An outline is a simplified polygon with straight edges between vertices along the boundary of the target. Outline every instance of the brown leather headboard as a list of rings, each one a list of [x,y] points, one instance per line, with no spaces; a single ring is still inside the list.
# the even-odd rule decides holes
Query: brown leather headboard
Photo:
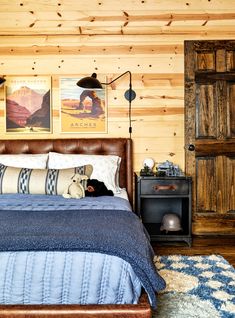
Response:
[[[128,138],[85,138],[83,139],[43,139],[9,140],[0,140],[0,154],[36,154],[41,153],[56,152],[70,154],[74,154],[78,153],[83,154],[116,155],[121,156],[120,179],[120,186],[126,188],[131,204],[133,204],[133,177],[132,154],[132,140]]]

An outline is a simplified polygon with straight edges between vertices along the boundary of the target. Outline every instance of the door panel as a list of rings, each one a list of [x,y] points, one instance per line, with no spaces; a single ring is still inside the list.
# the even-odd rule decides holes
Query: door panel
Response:
[[[234,104],[235,98],[235,83],[230,83],[229,86],[229,111],[228,109],[229,113],[228,115],[230,119],[230,120],[228,128],[229,130],[228,136],[232,138],[235,138],[235,102]]]
[[[203,51],[200,51],[196,52],[196,63],[197,71],[211,71],[215,70],[215,55],[213,51],[208,51],[207,53],[204,49]]]
[[[228,125],[227,121],[228,113],[227,99],[228,99],[227,93],[227,89],[229,85],[228,81],[217,80],[216,85],[216,93],[217,107],[213,110],[218,112],[217,113],[217,139],[226,139],[228,136]]]
[[[216,189],[215,187],[216,185],[214,173],[215,169],[215,158],[213,157],[211,158],[207,157],[206,159],[198,157],[196,161],[196,169],[197,179],[196,183],[197,199],[197,207],[196,207],[198,212],[208,213],[209,212],[216,212],[216,208],[215,193]]]
[[[185,41],[185,134],[186,174],[191,175],[193,179],[193,201],[192,205],[193,213],[193,234],[235,234],[235,41]]]
[[[228,49],[226,58],[227,64],[227,71],[234,71],[235,69],[235,51],[231,51],[229,50]]]
[[[235,211],[235,157],[233,158],[228,158],[228,167],[227,182],[228,196],[228,211],[231,213]]]
[[[225,214],[230,211],[228,211],[228,201],[227,190],[227,186],[229,186],[226,181],[227,181],[227,172],[228,168],[227,164],[228,164],[226,156],[217,156],[216,159],[216,202],[217,207],[216,212],[221,214]]]
[[[209,158],[203,159],[205,158],[197,158],[196,163],[196,167],[197,179],[196,183],[197,203],[197,211],[200,212],[205,213],[212,212],[216,212],[215,192],[216,190],[215,185],[216,185],[214,173],[215,169],[215,160],[212,156],[212,158],[207,157]]]
[[[216,138],[216,115],[217,115],[214,111],[215,107],[214,102],[215,104],[214,92],[215,90],[213,85],[197,85],[196,92],[196,138],[206,137],[215,138]]]

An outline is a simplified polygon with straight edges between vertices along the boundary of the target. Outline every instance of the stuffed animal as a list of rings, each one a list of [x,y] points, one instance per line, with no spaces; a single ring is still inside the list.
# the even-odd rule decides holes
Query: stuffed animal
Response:
[[[78,173],[76,173],[71,179],[72,181],[65,190],[63,194],[62,194],[64,198],[74,198],[79,199],[85,197],[85,191],[83,186],[81,183],[82,180],[86,180],[89,178],[85,175],[82,175]]]
[[[112,191],[113,190],[108,190],[104,183],[96,179],[88,179],[87,182],[87,186],[85,192],[85,196],[93,197],[104,196],[112,196],[114,195]]]

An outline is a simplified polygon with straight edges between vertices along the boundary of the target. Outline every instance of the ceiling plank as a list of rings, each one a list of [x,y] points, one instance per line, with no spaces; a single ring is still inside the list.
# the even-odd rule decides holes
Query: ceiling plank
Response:
[[[93,0],[87,3],[87,0],[40,0],[36,1],[30,0],[10,0],[0,0],[0,11],[20,11],[18,12],[27,11],[47,11],[56,10],[71,11],[71,7],[74,11],[78,10],[85,11],[87,7],[91,10],[108,10],[112,11],[115,7],[115,10],[133,10],[134,7],[136,11],[147,10],[171,11],[173,12],[178,10],[189,11],[196,11],[200,10],[206,12],[213,12],[215,9],[230,12],[235,9],[235,2],[230,0],[215,0],[211,1],[205,0],[196,0],[198,1],[190,0],[185,1],[179,0],[133,0],[129,1],[123,0]]]

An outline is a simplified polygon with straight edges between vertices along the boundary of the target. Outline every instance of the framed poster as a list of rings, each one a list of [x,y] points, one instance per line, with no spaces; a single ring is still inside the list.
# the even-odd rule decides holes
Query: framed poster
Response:
[[[105,94],[105,89],[86,89],[78,87],[76,84],[80,78],[60,78],[60,96],[61,110],[60,114],[61,124],[61,132],[66,133],[107,133],[107,108]]]
[[[13,77],[7,77],[5,87],[6,85],[6,132],[17,133],[46,133],[51,132],[51,77],[47,76],[17,76]]]

